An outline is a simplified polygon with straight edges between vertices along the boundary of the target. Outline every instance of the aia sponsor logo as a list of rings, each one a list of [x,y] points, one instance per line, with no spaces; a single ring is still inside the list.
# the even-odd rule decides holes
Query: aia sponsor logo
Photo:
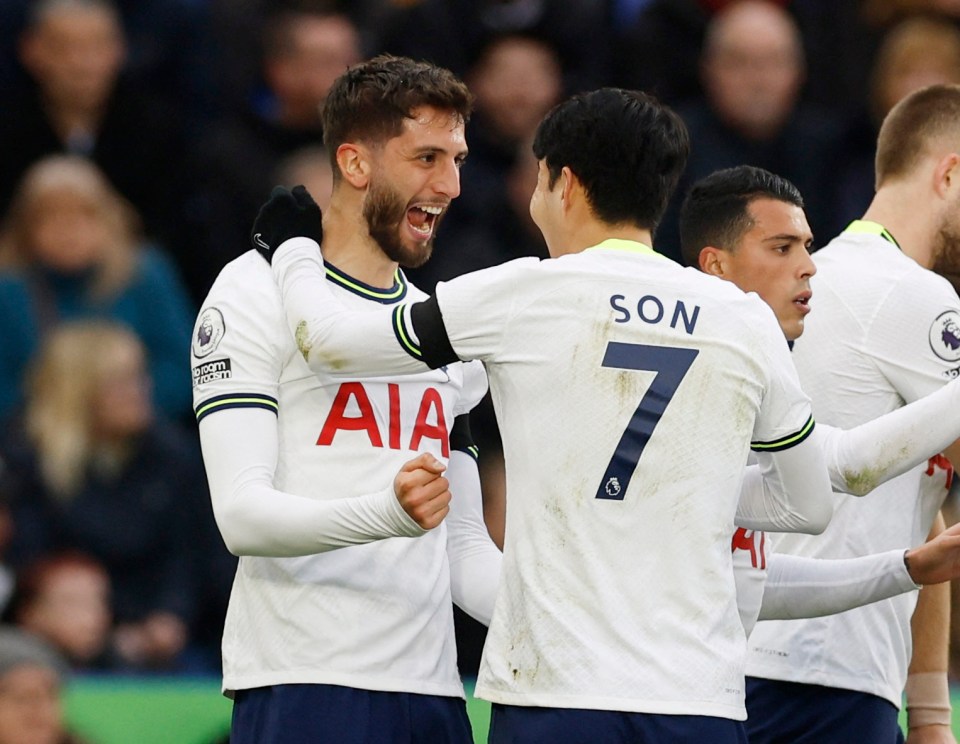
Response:
[[[428,386],[423,392],[414,417],[410,418],[410,411],[401,410],[400,386],[394,382],[387,385],[388,401],[386,422],[379,421],[375,413],[375,406],[366,388],[359,382],[348,382],[340,385],[317,441],[317,446],[330,446],[339,432],[344,431],[365,432],[372,446],[382,448],[420,450],[424,439],[438,440],[443,457],[449,457],[449,433],[441,395],[437,389]],[[409,426],[410,420],[414,424],[408,440],[404,434],[402,424]],[[409,397],[405,403],[411,405]]]

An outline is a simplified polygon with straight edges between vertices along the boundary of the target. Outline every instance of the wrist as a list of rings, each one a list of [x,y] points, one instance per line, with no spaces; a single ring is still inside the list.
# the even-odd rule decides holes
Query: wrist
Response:
[[[912,551],[908,549],[904,551],[903,559],[904,565],[911,579],[916,583],[916,578],[913,571],[911,569],[911,561],[915,557],[911,555]]]
[[[946,673],[942,672],[909,673],[905,687],[908,724],[910,729],[932,725],[951,726],[951,708],[949,690]]]

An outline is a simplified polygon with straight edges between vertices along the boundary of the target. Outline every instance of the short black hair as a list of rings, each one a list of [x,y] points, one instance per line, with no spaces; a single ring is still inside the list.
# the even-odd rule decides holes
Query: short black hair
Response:
[[[759,198],[768,198],[788,203],[803,208],[804,204],[799,190],[789,180],[758,167],[744,165],[717,171],[694,183],[687,194],[680,211],[679,224],[682,258],[687,265],[699,268],[699,253],[708,245],[730,251],[736,249],[743,235],[753,224],[748,210],[751,202]]]
[[[690,148],[688,131],[678,115],[646,93],[615,88],[603,88],[590,92],[576,95],[559,104],[547,114],[537,129],[533,145],[534,156],[546,163],[552,189],[564,167],[569,167],[584,186],[589,203],[597,218],[610,225],[630,224],[655,231],[686,164]]]

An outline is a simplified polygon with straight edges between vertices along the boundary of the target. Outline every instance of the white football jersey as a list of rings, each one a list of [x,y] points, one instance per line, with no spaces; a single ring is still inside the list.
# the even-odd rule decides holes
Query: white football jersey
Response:
[[[449,454],[448,434],[456,416],[469,410],[487,390],[482,366],[457,364],[412,377],[335,380],[318,376],[308,368],[284,319],[279,291],[268,264],[252,250],[226,266],[211,289],[197,320],[192,349],[195,406],[199,420],[231,407],[256,407],[276,411],[280,453],[273,484],[277,490],[315,499],[346,499],[391,486],[399,468],[419,452],[430,452],[445,463]],[[232,591],[223,637],[224,689],[231,690],[286,683],[326,683],[366,689],[463,696],[457,668],[446,547],[446,523],[419,538],[389,538],[298,558],[241,557]],[[360,308],[424,297],[398,273],[393,290],[377,290],[328,267],[327,275],[341,303]]]
[[[750,448],[787,448],[812,426],[808,401],[799,388],[785,341],[770,309],[755,295],[746,295],[733,285],[682,267],[635,243],[611,240],[581,253],[543,262],[525,258],[437,287],[437,298],[451,346],[461,357],[485,361],[506,455],[507,505],[504,567],[476,690],[480,698],[510,704],[743,718],[744,633],[737,613],[730,549],[743,466]]]
[[[859,222],[814,255],[818,273],[812,278],[813,310],[792,353],[805,391],[811,396],[816,419],[846,430],[935,391],[960,373],[960,301],[949,283],[904,255],[895,243],[881,235],[879,224]],[[759,623],[750,639],[748,675],[861,691],[884,697],[899,708],[911,652],[910,620],[917,594],[909,593],[827,618]],[[919,494],[922,465],[874,489],[864,499],[837,493],[833,518],[822,536],[777,535],[774,550],[808,557],[845,558],[916,546],[924,541],[943,500],[943,489],[931,489]]]

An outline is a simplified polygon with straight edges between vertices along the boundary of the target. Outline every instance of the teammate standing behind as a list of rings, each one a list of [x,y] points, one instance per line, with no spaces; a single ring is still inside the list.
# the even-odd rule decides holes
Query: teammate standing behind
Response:
[[[877,194],[864,216],[814,256],[818,271],[812,282],[817,304],[793,353],[804,389],[812,396],[817,414],[832,425],[846,429],[877,417],[942,387],[960,371],[960,301],[949,283],[930,269],[955,260],[960,222],[960,87],[939,85],[922,89],[902,100],[886,117],[879,136],[876,159]],[[760,623],[751,638],[748,669],[751,742],[834,742],[867,741],[876,744],[899,741],[897,713],[903,687],[942,682],[942,676],[907,678],[911,654],[910,623],[916,598],[907,595],[821,619]],[[943,491],[935,498],[919,497],[919,468],[877,488],[866,499],[837,498],[833,523],[817,539],[789,536],[777,540],[774,550],[804,556],[841,558],[918,544],[928,533],[942,502]],[[949,704],[943,686],[944,718],[930,720],[949,736]],[[945,451],[956,462],[957,445]]]
[[[716,172],[694,184],[684,202],[679,219],[684,260],[707,273],[732,282],[745,291],[754,291],[774,310],[789,342],[802,335],[806,314],[817,306],[809,281],[816,268],[808,251],[812,240],[799,191],[787,180],[756,167],[741,166]],[[737,529],[732,544],[739,608],[749,636],[756,619],[787,619],[824,616],[910,591],[911,578],[919,583],[944,582],[950,575],[939,571],[924,579],[919,558],[955,532],[957,528],[911,552],[896,548],[853,558],[831,560],[770,552],[772,537],[756,530]],[[927,460],[960,436],[960,420],[942,413],[960,408],[960,381],[954,381],[934,393],[847,431],[819,422],[813,437],[823,448],[834,487],[838,492],[864,495],[879,485]],[[949,607],[949,593],[939,586],[919,593],[917,622],[913,622],[916,651],[910,674],[922,671],[946,689],[946,670],[933,665],[934,673],[923,666],[945,654]],[[908,723],[912,737],[928,736],[949,723],[949,698],[921,686],[907,685]],[[922,487],[938,500],[944,499],[953,472],[939,467],[939,458],[932,458],[922,478]],[[940,725],[929,723],[932,710],[946,722]],[[943,531],[942,519],[938,519],[931,536]]]
[[[605,89],[571,98],[551,111],[539,127],[533,150],[541,163],[531,210],[554,260],[522,259],[439,284],[436,298],[375,316],[339,307],[324,286],[317,242],[296,236],[301,216],[318,212],[306,193],[276,194],[259,216],[289,318],[303,353],[317,373],[353,374],[355,369],[421,371],[467,357],[486,362],[504,442],[508,497],[503,576],[480,670],[477,695],[494,702],[491,742],[742,742],[744,633],[737,613],[729,547],[745,461],[752,445],[763,462],[770,528],[819,531],[829,518],[829,485],[820,451],[806,441],[813,424],[775,317],[761,300],[660,257],[650,247],[652,235],[687,157],[688,139],[680,118],[642,93]]]
[[[489,622],[501,559],[482,522],[478,475],[462,417],[487,390],[481,366],[456,364],[404,379],[316,376],[306,364],[286,326],[278,290],[268,265],[252,250],[224,267],[198,317],[192,348],[195,404],[215,515],[227,546],[240,557],[223,634],[224,689],[236,694],[231,740],[234,744],[381,743],[466,744],[473,742],[457,669],[451,598],[482,622]],[[327,278],[340,303],[360,311],[424,296],[407,283],[397,264],[416,266],[428,258],[437,222],[459,192],[459,167],[466,153],[463,131],[471,98],[465,86],[446,70],[404,59],[379,57],[345,71],[330,91],[323,114],[326,145],[334,161],[334,190],[326,221]],[[456,494],[448,519],[441,525],[451,495],[439,474],[448,458],[450,487]]]

